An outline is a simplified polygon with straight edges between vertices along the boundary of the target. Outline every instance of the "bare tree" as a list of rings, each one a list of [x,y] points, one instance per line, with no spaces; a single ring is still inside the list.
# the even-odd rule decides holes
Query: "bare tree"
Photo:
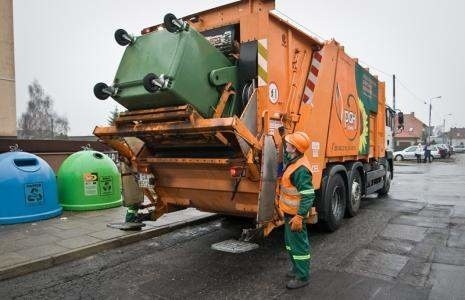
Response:
[[[19,130],[19,137],[27,139],[52,139],[57,137],[62,138],[66,138],[69,130],[69,124],[67,118],[59,115],[53,110],[53,100],[50,96],[46,94],[43,88],[37,80],[35,80],[28,86],[29,100],[27,106],[26,112],[22,114],[18,122]]]

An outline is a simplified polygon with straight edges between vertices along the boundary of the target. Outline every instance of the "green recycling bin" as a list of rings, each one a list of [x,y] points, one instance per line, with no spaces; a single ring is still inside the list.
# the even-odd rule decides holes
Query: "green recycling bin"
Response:
[[[121,178],[118,170],[114,162],[106,155],[97,151],[89,150],[84,150],[73,154],[66,159],[60,167],[57,176],[58,191],[61,204],[64,210],[79,211],[97,210],[120,206],[122,204],[121,183]]]
[[[238,89],[237,68],[234,63],[218,50],[196,30],[191,28],[178,32],[170,32],[166,30],[156,31],[133,38],[134,42],[127,46],[119,66],[111,89],[113,92],[110,97],[129,110],[148,109],[177,106],[189,104],[193,107],[204,117],[208,118],[212,116],[221,94],[223,87],[226,83],[231,82],[233,88]],[[231,95],[226,105],[223,115],[228,117],[238,113],[238,103],[236,95]],[[106,99],[109,95],[100,91],[109,89],[104,83],[99,83],[94,88],[94,93],[98,99]],[[148,87],[156,78],[161,86]]]

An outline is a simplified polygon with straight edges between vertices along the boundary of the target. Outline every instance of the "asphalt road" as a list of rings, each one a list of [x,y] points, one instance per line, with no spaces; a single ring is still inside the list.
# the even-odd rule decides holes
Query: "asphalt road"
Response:
[[[291,291],[285,289],[288,258],[283,246],[283,231],[277,230],[260,244],[259,249],[244,254],[231,254],[210,250],[211,244],[237,236],[239,227],[233,222],[222,222],[231,225],[224,228],[220,220],[179,230],[166,235],[102,253],[80,260],[24,276],[0,282],[0,299],[178,299],[182,298],[221,299],[266,299],[270,298],[337,299],[463,299],[465,292],[465,155],[456,155],[455,162],[435,162],[431,164],[403,164],[395,167],[396,174],[389,197],[364,199],[360,213],[355,218],[345,219],[343,226],[336,233],[328,234],[310,226],[310,234],[313,258],[311,284],[303,289]]]

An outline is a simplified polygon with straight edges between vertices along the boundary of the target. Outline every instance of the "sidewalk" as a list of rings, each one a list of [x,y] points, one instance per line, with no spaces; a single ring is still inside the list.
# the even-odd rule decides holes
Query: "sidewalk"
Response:
[[[201,212],[195,209],[191,208],[164,215],[155,222],[145,222],[146,226],[140,231],[124,231],[107,227],[107,223],[123,221],[126,209],[121,207],[110,209],[85,212],[64,212],[60,217],[36,222],[11,225],[0,225],[0,280],[28,273],[94,254],[106,250],[164,234],[180,227],[201,222],[216,216],[215,214]]]

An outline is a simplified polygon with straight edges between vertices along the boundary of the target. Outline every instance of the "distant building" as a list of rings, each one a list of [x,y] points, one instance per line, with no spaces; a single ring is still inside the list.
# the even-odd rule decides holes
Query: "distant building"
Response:
[[[414,111],[409,114],[404,114],[404,127],[402,131],[396,132],[394,136],[395,140],[394,151],[401,150],[412,145],[415,145],[419,143],[424,143],[427,133],[428,126],[421,121],[415,117]],[[397,118],[396,120],[396,124],[395,128],[398,128],[397,123]]]
[[[13,26],[13,5],[12,0],[0,0],[0,92],[0,137],[16,137],[16,110],[15,87],[14,47]]]
[[[450,144],[454,146],[457,145],[464,144],[465,146],[465,128],[459,128],[453,127],[455,128],[451,128],[449,133],[448,133],[450,141]]]

